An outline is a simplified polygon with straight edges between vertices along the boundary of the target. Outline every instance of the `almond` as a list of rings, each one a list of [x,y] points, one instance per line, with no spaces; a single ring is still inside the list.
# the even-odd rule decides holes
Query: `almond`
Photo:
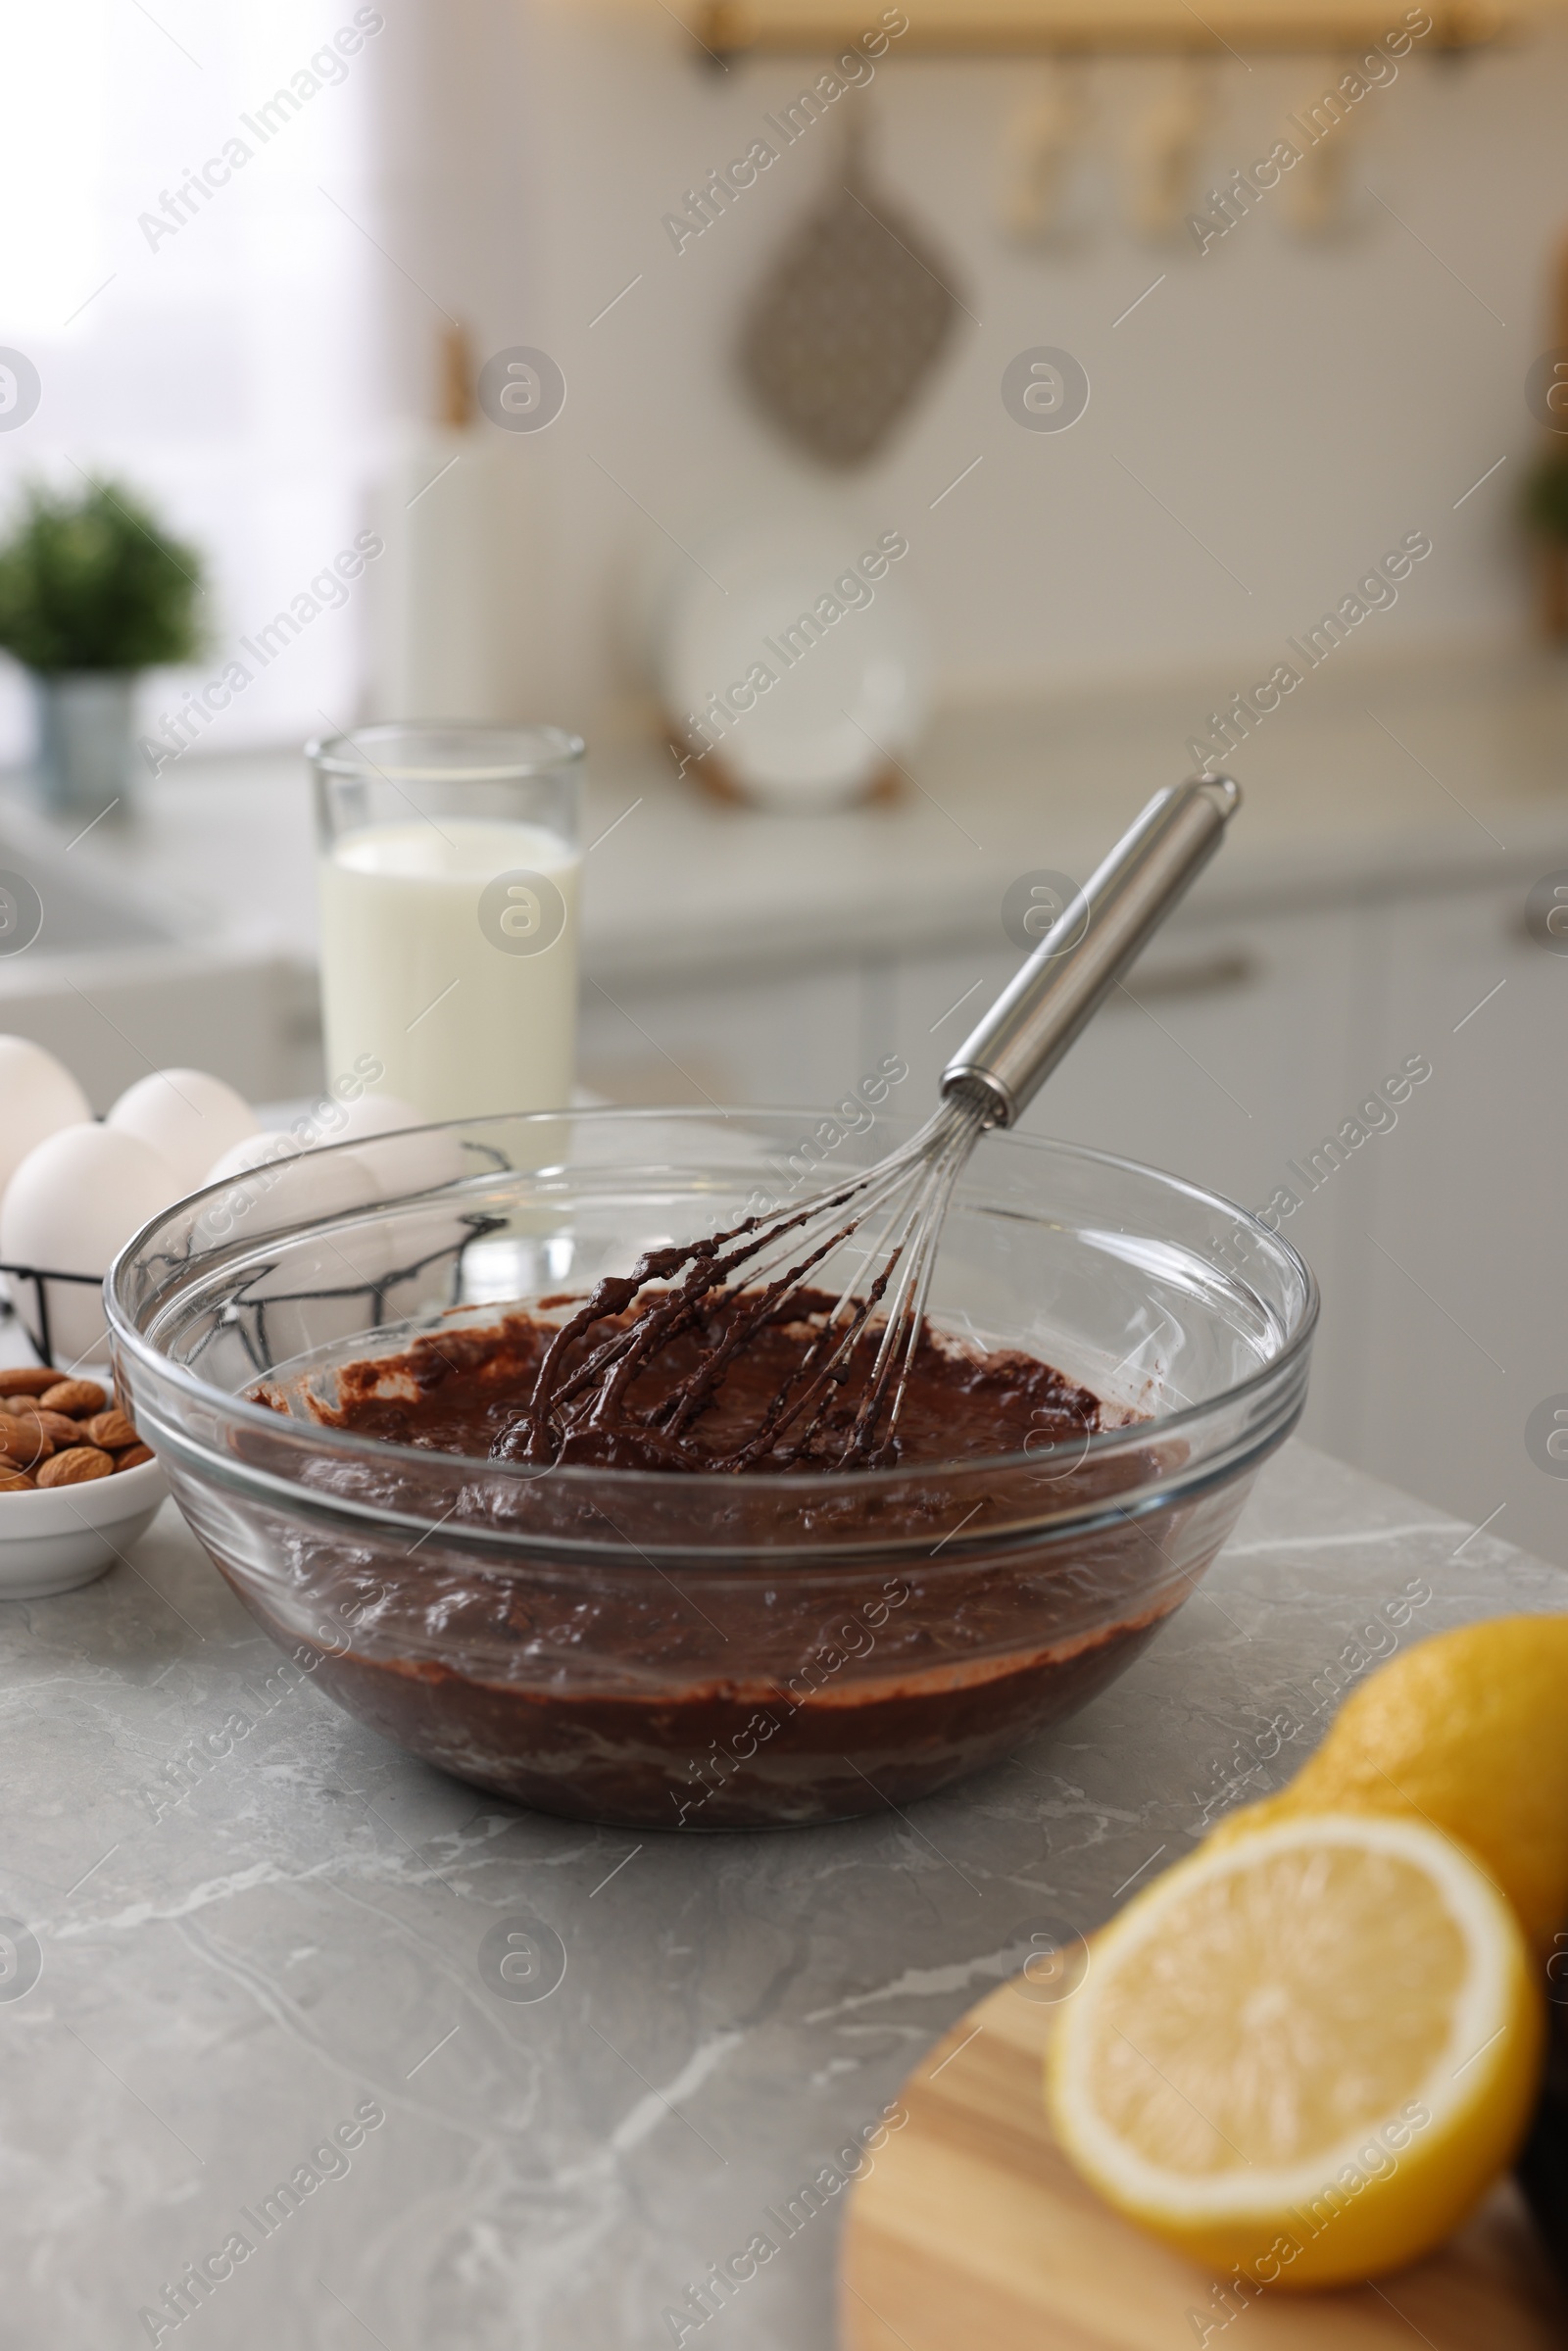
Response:
[[[16,1396],[38,1396],[61,1384],[61,1374],[47,1367],[12,1367],[0,1370],[0,1397]]]
[[[115,1408],[109,1408],[81,1424],[81,1435],[100,1447],[113,1451],[135,1445],[139,1441],[135,1426],[124,1413]]]
[[[64,1414],[43,1409],[29,1398],[17,1404],[11,1417],[19,1424],[30,1430],[40,1430],[57,1445],[81,1443],[81,1430],[77,1423]]]
[[[116,1473],[135,1467],[155,1457],[152,1448],[144,1444],[138,1444],[116,1455],[113,1466]]]
[[[0,1494],[34,1490],[34,1480],[23,1472],[0,1465]]]
[[[76,1379],[66,1379],[44,1391],[38,1398],[43,1408],[60,1412],[74,1419],[96,1414],[105,1409],[107,1398],[104,1390],[95,1382]]]
[[[77,1445],[54,1454],[37,1472],[36,1483],[41,1488],[53,1488],[95,1480],[112,1474],[115,1464],[110,1454],[91,1445]]]
[[[7,1416],[0,1419],[0,1464],[13,1468],[30,1469],[35,1463],[48,1457],[55,1449],[53,1442],[34,1418],[17,1419]]]

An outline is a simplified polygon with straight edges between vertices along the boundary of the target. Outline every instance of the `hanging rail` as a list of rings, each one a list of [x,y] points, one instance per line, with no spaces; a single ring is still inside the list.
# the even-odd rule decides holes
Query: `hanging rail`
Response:
[[[1399,0],[1206,0],[1201,13],[1178,0],[905,0],[886,12],[873,0],[701,0],[687,21],[707,52],[721,59],[750,54],[821,54],[877,40],[876,54],[1015,55],[1091,53],[1201,54],[1348,52],[1404,31],[1413,18],[1430,17],[1432,26],[1416,39],[1417,53],[1473,48],[1520,31],[1534,19],[1563,10],[1543,0],[1427,0],[1408,17]],[[900,16],[907,28],[882,37]]]

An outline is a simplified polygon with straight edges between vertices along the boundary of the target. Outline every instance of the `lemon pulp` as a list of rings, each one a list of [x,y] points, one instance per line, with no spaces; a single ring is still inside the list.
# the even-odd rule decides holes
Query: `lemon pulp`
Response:
[[[1198,1852],[1154,1882],[1097,1940],[1089,1979],[1061,2015],[1048,2061],[1048,2093],[1057,2133],[1072,2160],[1113,2204],[1183,2249],[1269,2282],[1318,2284],[1372,2275],[1409,2260],[1447,2233],[1509,2158],[1528,2119],[1541,2044],[1541,2010],[1519,1924],[1483,1870],[1449,1838],[1405,1819],[1303,1814]]]

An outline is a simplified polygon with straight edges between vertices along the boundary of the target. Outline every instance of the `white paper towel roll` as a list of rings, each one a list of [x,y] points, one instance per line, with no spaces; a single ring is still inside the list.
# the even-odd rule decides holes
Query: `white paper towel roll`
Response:
[[[372,495],[372,522],[387,550],[370,576],[370,699],[376,719],[449,718],[484,722],[536,717],[550,700],[541,594],[545,517],[543,455],[528,438],[502,433],[475,411],[473,368],[466,337],[454,332],[443,340],[441,421],[406,431]]]

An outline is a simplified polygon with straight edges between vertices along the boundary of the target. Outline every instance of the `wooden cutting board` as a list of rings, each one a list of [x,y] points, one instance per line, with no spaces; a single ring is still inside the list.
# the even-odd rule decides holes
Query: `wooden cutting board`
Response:
[[[911,2073],[900,2095],[908,2123],[893,2131],[852,2195],[842,2255],[839,2293],[841,2351],[1171,2351],[1205,2344],[1215,2351],[1416,2351],[1423,2340],[1435,2351],[1563,2351],[1568,2318],[1513,2184],[1500,2187],[1472,2222],[1436,2256],[1374,2286],[1311,2296],[1266,2294],[1227,2313],[1211,2292],[1216,2279],[1121,2220],[1076,2176],[1053,2139],[1042,2101],[1042,2058],[1056,2009],[1008,1983],[968,2012]]]

